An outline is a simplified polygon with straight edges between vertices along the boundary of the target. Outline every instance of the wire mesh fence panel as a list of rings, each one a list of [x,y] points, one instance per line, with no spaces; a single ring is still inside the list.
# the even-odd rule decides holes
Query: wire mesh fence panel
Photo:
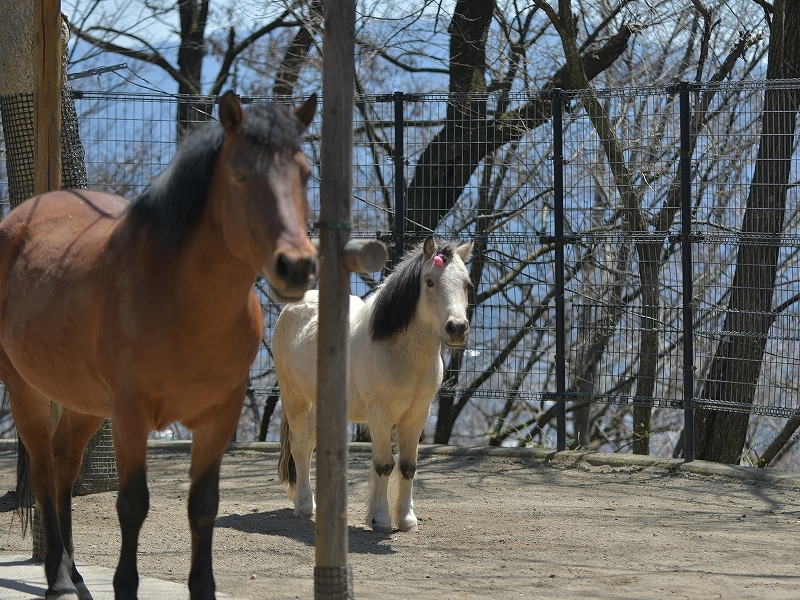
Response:
[[[568,93],[564,128],[564,228],[569,246],[565,266],[566,334],[568,359],[566,388],[569,399],[575,403],[574,439],[587,446],[595,429],[618,450],[632,443],[632,406],[673,408],[681,397],[682,371],[675,367],[681,363],[679,318],[682,303],[679,249],[675,236],[679,223],[678,185],[679,127],[676,96],[657,89]],[[589,411],[586,400],[614,405]],[[600,110],[598,116],[590,117],[593,102]],[[614,434],[603,433],[611,423]]]
[[[699,267],[695,273],[695,336],[698,404],[710,408],[784,417],[795,416],[800,405],[796,360],[800,353],[799,275],[797,257],[800,236],[797,185],[800,165],[796,142],[797,81],[709,85],[703,86],[696,91],[695,119],[702,124],[693,158],[694,171],[693,196],[697,202],[692,224],[698,236],[693,250]]]
[[[491,443],[530,441],[535,434],[541,442],[542,433],[536,426],[537,418],[552,402],[545,402],[546,383],[552,376],[552,251],[541,239],[548,222],[552,170],[548,157],[552,140],[541,133],[549,121],[541,97],[524,94],[492,94],[473,96],[427,94],[408,98],[404,117],[406,168],[404,242],[410,243],[432,233],[445,238],[474,239],[471,275],[475,287],[471,309],[471,330],[465,349],[445,353],[445,382],[426,434],[437,441],[473,443],[489,438]]]
[[[787,419],[800,409],[797,358],[800,354],[798,173],[794,125],[786,120],[798,82],[691,85],[690,143],[692,299],[683,298],[680,177],[680,118],[677,88],[646,88],[562,93],[556,107],[563,120],[563,215],[554,211],[553,97],[549,94],[495,93],[478,95],[400,94],[356,98],[353,159],[353,237],[380,238],[389,246],[391,263],[426,235],[474,241],[469,339],[464,349],[444,351],[445,380],[424,435],[429,442],[554,445],[557,378],[556,333],[562,326],[566,342],[564,387],[569,404],[571,442],[618,450],[628,449],[635,439],[634,415],[648,414],[652,452],[671,453],[680,439],[685,394],[684,359],[685,314],[691,314],[695,406]],[[82,91],[75,98],[90,187],[134,198],[168,165],[183,134],[210,118],[215,99]],[[276,438],[280,406],[270,341],[281,306],[271,300],[267,285],[255,283],[264,314],[264,339],[251,369],[248,395],[239,428],[239,439]],[[302,145],[314,168],[309,187],[309,225],[319,219],[320,119],[316,120]],[[555,220],[564,228],[564,322],[556,323]],[[351,275],[351,292],[366,299],[385,274]],[[8,185],[4,153],[0,158],[0,194],[7,203]],[[781,425],[753,418],[754,431]]]

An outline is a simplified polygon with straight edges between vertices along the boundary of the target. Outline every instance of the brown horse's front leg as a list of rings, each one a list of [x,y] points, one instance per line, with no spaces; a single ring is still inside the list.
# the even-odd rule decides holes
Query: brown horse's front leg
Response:
[[[133,423],[121,416],[113,415],[112,420],[112,432],[119,479],[119,489],[116,505],[121,531],[121,545],[119,561],[113,580],[113,584],[116,600],[136,600],[139,581],[137,565],[137,553],[140,530],[149,510],[149,492],[146,479],[146,453],[148,429],[145,423]]]
[[[190,596],[192,600],[213,600],[215,596],[215,582],[213,577],[212,556],[212,539],[214,523],[217,515],[219,502],[219,463],[212,465],[198,477],[193,476],[189,496],[188,511],[192,540],[192,556],[189,583]]]
[[[132,473],[128,473],[124,481],[120,478],[120,484],[116,506],[121,529],[121,547],[119,560],[113,581],[116,600],[136,600],[139,581],[137,565],[137,553],[140,530],[149,510],[149,493],[146,481],[146,471],[143,467]]]
[[[219,476],[222,457],[236,429],[245,395],[244,385],[233,394],[226,403],[211,413],[199,424],[192,424],[193,442],[190,474],[191,478],[188,506],[188,514],[192,538],[191,567],[189,577],[190,600],[215,600],[215,584],[212,565],[212,535],[219,504]]]

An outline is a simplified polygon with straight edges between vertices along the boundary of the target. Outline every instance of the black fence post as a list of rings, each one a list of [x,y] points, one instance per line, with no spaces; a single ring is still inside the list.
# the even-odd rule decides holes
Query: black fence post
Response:
[[[395,242],[395,265],[401,259],[404,253],[405,238],[404,223],[405,204],[404,199],[405,194],[404,143],[404,93],[395,90],[393,97],[394,103],[395,137],[394,144],[394,185],[395,207],[393,238]]]
[[[693,299],[692,230],[691,184],[690,128],[691,110],[689,94],[689,83],[681,82],[679,88],[680,126],[680,161],[679,165],[681,182],[681,235],[682,284],[683,304],[683,385],[684,425],[684,460],[690,462],[695,459],[694,434],[694,414],[693,407],[694,385],[693,328]]]
[[[566,450],[566,362],[565,329],[564,254],[564,225],[563,150],[562,91],[556,87],[552,92],[553,150],[554,201],[555,281],[556,345],[555,365],[556,381],[557,435],[557,451]]]

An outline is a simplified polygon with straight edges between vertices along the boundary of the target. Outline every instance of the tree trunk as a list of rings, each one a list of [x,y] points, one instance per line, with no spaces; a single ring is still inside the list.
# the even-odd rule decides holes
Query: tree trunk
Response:
[[[202,70],[202,62],[206,52],[205,41],[205,29],[209,7],[209,0],[179,0],[178,5],[179,12],[181,41],[178,53],[178,66],[183,77],[178,80],[178,91],[179,95],[177,125],[177,141],[179,142],[200,123],[210,120],[215,103],[188,99],[184,96],[192,96],[201,94]]]
[[[273,94],[277,97],[284,96],[291,97],[308,53],[316,38],[316,32],[323,20],[323,0],[312,0],[309,9],[309,18],[307,22],[303,23],[287,49],[277,75],[273,89]]]
[[[710,366],[701,394],[702,399],[752,404],[760,372],[769,329],[773,319],[771,312],[784,215],[799,100],[797,91],[768,88],[765,93],[760,144],[744,217],[729,303],[722,330],[728,334],[720,343]],[[745,443],[749,420],[749,414],[723,411],[697,410],[696,455],[698,459],[738,464]],[[767,78],[771,80],[796,77],[800,69],[800,3],[790,0],[776,0],[774,4],[767,73]]]
[[[18,51],[5,54],[5,59],[0,64],[0,113],[6,145],[9,193],[12,209],[34,194],[34,174],[33,155],[34,141],[32,44],[33,2],[18,3],[12,0],[1,0],[0,7],[4,16],[0,23],[0,41],[4,48],[13,48]],[[87,182],[83,148],[79,134],[77,115],[71,88],[66,87],[67,54],[64,50],[62,60],[62,86],[61,155],[62,167],[61,180],[63,188],[86,188]],[[62,40],[64,49],[69,38],[68,26],[65,20],[62,24]]]
[[[480,162],[500,147],[519,138],[525,130],[548,123],[551,115],[549,100],[538,99],[518,109],[511,115],[502,115],[491,122],[486,119],[486,104],[458,95],[485,91],[487,34],[495,6],[493,0],[458,0],[450,26],[450,85],[451,98],[447,112],[447,122],[421,154],[406,193],[407,231],[419,233],[434,230],[442,218],[452,209]],[[631,31],[624,26],[619,33],[611,37],[599,51],[588,54],[580,59],[590,79],[602,72],[618,58],[626,47]],[[442,389],[438,401],[438,414],[434,442],[448,443],[459,410],[452,391]],[[553,74],[547,88],[559,87],[571,88],[572,84],[566,67],[562,67]],[[448,372],[458,368],[461,355],[457,352]]]
[[[0,0],[0,11],[3,15],[0,25],[0,43],[4,49],[3,59],[0,63],[0,111],[7,154],[8,183],[12,209],[34,194],[33,34],[33,3],[10,0]],[[71,89],[66,86],[68,26],[66,20],[62,20],[61,143],[61,188],[87,188],[87,179],[83,148],[79,135],[77,115]],[[115,490],[117,485],[116,464],[114,458],[109,419],[92,439],[84,452],[83,463],[74,490],[76,494]],[[33,558],[43,560],[45,552],[44,534],[38,514],[34,511],[33,528]]]

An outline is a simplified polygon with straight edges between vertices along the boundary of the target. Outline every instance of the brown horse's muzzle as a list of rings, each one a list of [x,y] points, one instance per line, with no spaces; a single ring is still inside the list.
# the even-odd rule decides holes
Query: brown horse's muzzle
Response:
[[[280,251],[276,251],[273,276],[267,278],[274,296],[277,301],[284,303],[299,301],[303,295],[314,283],[318,277],[318,258],[316,252],[303,255],[295,255]]]

